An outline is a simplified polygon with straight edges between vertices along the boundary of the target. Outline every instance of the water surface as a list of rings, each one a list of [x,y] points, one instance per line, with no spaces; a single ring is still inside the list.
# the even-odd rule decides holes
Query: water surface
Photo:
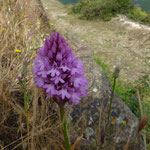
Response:
[[[147,11],[146,12],[150,13],[150,0],[132,0],[134,4],[135,4],[141,7],[143,11]]]
[[[61,3],[66,4],[73,4],[78,2],[78,0],[59,0]]]

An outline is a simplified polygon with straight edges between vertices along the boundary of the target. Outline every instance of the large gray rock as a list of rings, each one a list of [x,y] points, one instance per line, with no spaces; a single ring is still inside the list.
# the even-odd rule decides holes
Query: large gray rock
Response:
[[[144,150],[143,142],[140,136],[136,141],[137,144],[135,144],[135,141],[138,128],[138,120],[136,117],[124,103],[120,98],[120,97],[115,94],[113,99],[111,115],[110,122],[106,129],[108,111],[112,89],[110,83],[103,70],[94,62],[92,58],[91,51],[88,47],[84,46],[72,35],[66,35],[76,54],[84,63],[86,71],[86,76],[89,82],[88,98],[84,98],[81,104],[77,106],[73,107],[71,114],[73,124],[79,122],[77,126],[78,126],[79,132],[83,125],[85,120],[86,121],[84,129],[84,138],[91,142],[91,141],[95,141],[99,147],[104,145],[104,149],[109,150],[128,150],[126,149],[132,150],[136,149],[137,150]],[[112,124],[111,122],[113,118],[116,118],[115,124]],[[126,121],[126,125],[122,123],[123,120]],[[107,141],[104,143],[105,139]]]

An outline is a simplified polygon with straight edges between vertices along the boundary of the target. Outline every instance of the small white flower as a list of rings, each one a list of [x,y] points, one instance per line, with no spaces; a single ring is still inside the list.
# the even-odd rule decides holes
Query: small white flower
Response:
[[[93,122],[93,120],[91,116],[89,122],[88,120],[88,125],[91,125]]]
[[[25,123],[23,123],[21,124],[22,128],[25,128]]]
[[[124,119],[120,117],[118,118],[117,118],[116,122],[119,124],[121,124],[123,120]]]
[[[98,91],[96,87],[95,89],[94,87],[93,92],[97,92]]]
[[[26,149],[27,147],[27,143],[23,143],[23,148]]]

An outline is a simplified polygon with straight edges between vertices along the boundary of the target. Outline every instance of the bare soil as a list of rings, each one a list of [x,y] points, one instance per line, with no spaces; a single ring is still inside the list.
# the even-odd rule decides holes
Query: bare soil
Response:
[[[113,71],[115,66],[118,61],[121,61],[122,69],[120,74],[120,78],[124,81],[133,82],[146,73],[150,72],[150,31],[145,29],[137,29],[132,27],[128,25],[123,25],[119,20],[119,18],[115,18],[108,22],[104,22],[98,19],[93,21],[81,20],[78,15],[72,14],[70,10],[71,6],[65,6],[56,0],[41,0],[51,21],[54,25],[57,31],[64,35],[68,33],[74,36],[79,40],[89,47],[92,51],[95,57],[99,57],[104,63],[108,65],[109,71]]]

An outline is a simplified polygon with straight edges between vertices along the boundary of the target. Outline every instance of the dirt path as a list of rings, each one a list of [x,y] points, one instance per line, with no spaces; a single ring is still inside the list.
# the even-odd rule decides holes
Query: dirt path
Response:
[[[109,70],[112,71],[117,61],[121,59],[122,66],[122,70],[120,76],[121,79],[125,81],[133,81],[137,79],[145,73],[150,71],[150,31],[142,29],[134,29],[127,25],[122,25],[118,18],[112,19],[112,21],[107,22],[103,22],[99,20],[92,21],[82,20],[78,19],[79,16],[68,13],[68,6],[65,6],[56,0],[41,0],[46,11],[51,21],[54,25],[58,32],[62,33],[63,35],[68,32],[70,34],[74,35],[87,46],[90,47],[96,57],[100,57],[103,62],[108,65]]]

